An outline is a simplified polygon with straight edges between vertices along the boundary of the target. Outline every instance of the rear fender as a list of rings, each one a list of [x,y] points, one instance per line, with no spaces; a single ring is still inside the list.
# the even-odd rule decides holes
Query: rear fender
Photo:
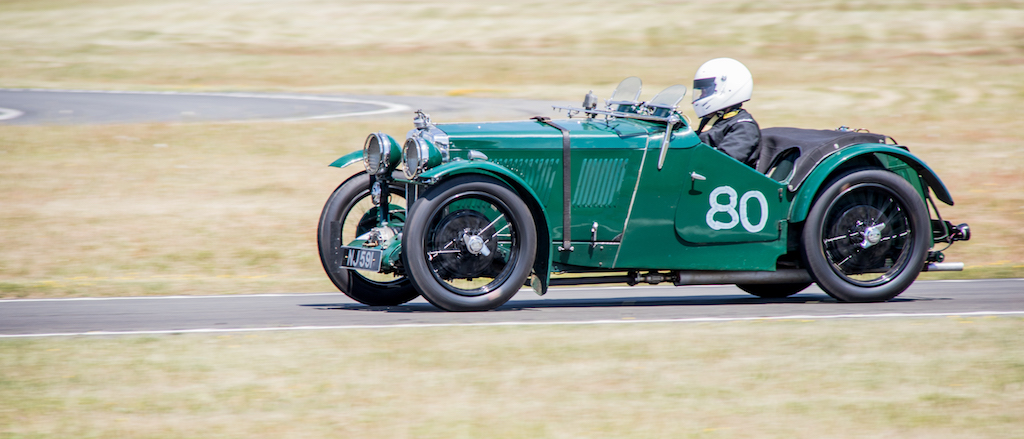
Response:
[[[529,207],[534,220],[538,235],[537,253],[534,264],[533,270],[540,281],[540,286],[533,286],[541,294],[545,293],[550,281],[550,275],[552,263],[550,230],[548,226],[549,220],[546,208],[540,201],[535,191],[519,176],[507,168],[491,162],[474,160],[461,160],[447,163],[429,170],[420,175],[419,179],[432,185],[457,175],[470,174],[484,175],[498,179],[508,185],[519,194]]]
[[[893,158],[915,170],[939,200],[949,205],[955,204],[948,190],[935,173],[924,162],[904,149],[894,145],[880,144],[865,144],[846,148],[824,158],[801,184],[792,203],[789,215],[791,223],[797,223],[805,220],[817,193],[821,190],[821,186],[849,163],[859,158],[873,158],[867,156],[879,154]],[[916,186],[915,182],[910,182]]]

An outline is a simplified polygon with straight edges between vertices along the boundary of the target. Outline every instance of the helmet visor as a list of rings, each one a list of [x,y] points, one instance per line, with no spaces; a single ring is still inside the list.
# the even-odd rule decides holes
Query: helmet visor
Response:
[[[712,77],[708,78],[696,79],[694,81],[692,96],[693,96],[692,102],[696,102],[701,99],[705,98],[714,94],[716,89],[716,78]]]

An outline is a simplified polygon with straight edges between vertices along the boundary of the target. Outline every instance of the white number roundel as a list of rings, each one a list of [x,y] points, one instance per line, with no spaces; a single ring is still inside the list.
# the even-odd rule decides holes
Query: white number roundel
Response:
[[[741,223],[744,229],[751,233],[756,233],[762,231],[767,223],[768,211],[768,203],[766,197],[759,191],[754,190],[746,192],[737,200],[737,191],[729,186],[721,186],[714,189],[709,197],[710,208],[706,215],[706,223],[712,230],[724,230],[731,229]],[[751,223],[749,214],[748,204],[752,197],[756,200],[760,208],[759,220],[757,224]],[[729,222],[718,221],[715,216],[720,213],[729,215]],[[722,195],[727,196],[727,201],[724,205],[719,200]],[[739,205],[739,211],[736,210]]]

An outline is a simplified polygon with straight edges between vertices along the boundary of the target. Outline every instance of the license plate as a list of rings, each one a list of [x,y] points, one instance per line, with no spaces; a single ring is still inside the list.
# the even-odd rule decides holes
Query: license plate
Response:
[[[345,268],[349,268],[376,272],[380,271],[382,250],[360,248],[356,247],[340,247],[341,259],[341,266]]]

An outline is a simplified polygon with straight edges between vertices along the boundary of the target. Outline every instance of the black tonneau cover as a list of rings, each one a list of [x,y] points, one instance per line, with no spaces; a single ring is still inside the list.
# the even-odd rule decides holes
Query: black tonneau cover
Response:
[[[832,153],[846,147],[857,144],[870,143],[885,143],[889,137],[885,135],[854,131],[826,130],[819,130],[783,127],[761,129],[760,155],[756,169],[762,173],[767,173],[775,163],[777,158],[795,150],[800,152],[794,164],[795,170],[789,184],[790,190],[795,190],[816,166],[823,159]]]

